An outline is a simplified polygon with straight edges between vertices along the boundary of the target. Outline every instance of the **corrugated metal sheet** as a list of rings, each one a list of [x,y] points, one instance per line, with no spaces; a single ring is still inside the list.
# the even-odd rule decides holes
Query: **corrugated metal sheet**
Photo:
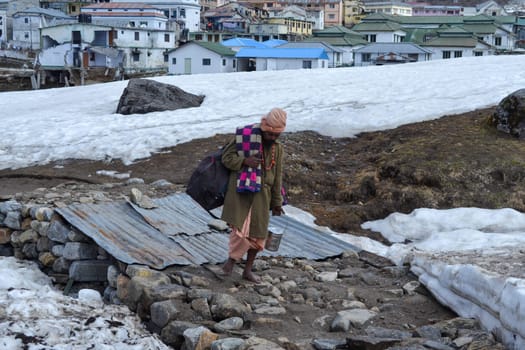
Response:
[[[228,252],[228,233],[211,229],[207,223],[213,218],[184,192],[154,200],[158,208],[146,210],[128,202],[116,202],[100,204],[77,204],[58,209],[57,212],[66,220],[93,240],[115,258],[128,264],[135,263],[147,265],[153,268],[162,269],[171,265],[182,265],[225,262]],[[292,257],[314,259],[321,259],[338,255],[347,250],[360,251],[355,246],[337,239],[325,232],[302,223],[286,215],[278,217],[270,217],[270,230],[283,233],[279,252],[264,251],[261,255]]]
[[[162,269],[171,265],[205,264],[206,260],[201,260],[185,251],[180,245],[150,225],[126,202],[112,202],[100,204],[77,204],[57,209],[58,213],[72,225],[91,238],[111,255],[120,261],[129,264],[135,263],[142,264],[158,269]]]
[[[134,204],[130,203],[137,212],[141,214],[148,223],[168,236],[172,236],[183,233],[189,235],[195,235],[210,231],[208,224],[210,220],[210,215],[197,203],[188,195],[181,193],[153,200],[158,207],[154,209],[144,209]]]

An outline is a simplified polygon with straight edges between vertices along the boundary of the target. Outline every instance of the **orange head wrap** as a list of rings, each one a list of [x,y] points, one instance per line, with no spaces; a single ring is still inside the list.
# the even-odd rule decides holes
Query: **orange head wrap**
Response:
[[[268,114],[261,119],[261,130],[270,132],[281,133],[283,132],[286,126],[287,113],[283,110],[279,108],[273,108]]]

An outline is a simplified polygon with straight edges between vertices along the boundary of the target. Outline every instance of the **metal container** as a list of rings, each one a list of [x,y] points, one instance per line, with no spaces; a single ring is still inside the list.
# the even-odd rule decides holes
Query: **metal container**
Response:
[[[283,237],[283,233],[273,232],[269,232],[268,236],[266,240],[265,247],[266,250],[275,252],[278,251],[282,237]]]

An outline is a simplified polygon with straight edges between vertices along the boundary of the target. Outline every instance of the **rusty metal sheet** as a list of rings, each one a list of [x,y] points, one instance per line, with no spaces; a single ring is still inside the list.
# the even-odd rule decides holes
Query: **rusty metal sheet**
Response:
[[[162,269],[171,265],[178,265],[201,264],[207,260],[201,260],[185,251],[180,245],[150,225],[126,202],[112,202],[100,204],[76,204],[56,210],[66,221],[91,238],[111,255],[120,261],[129,264],[135,263],[147,265],[153,268]]]

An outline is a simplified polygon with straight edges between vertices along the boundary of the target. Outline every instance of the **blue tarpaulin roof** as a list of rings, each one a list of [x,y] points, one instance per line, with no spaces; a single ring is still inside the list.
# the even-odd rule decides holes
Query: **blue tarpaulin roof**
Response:
[[[253,39],[247,38],[234,38],[220,42],[223,46],[232,47],[238,47],[236,46],[243,47],[263,48],[267,48],[268,47],[264,44]]]
[[[264,49],[250,48],[241,48],[236,55],[237,58],[282,58],[291,59],[298,58],[321,59],[328,59],[328,56],[326,52],[323,48],[268,48]]]

